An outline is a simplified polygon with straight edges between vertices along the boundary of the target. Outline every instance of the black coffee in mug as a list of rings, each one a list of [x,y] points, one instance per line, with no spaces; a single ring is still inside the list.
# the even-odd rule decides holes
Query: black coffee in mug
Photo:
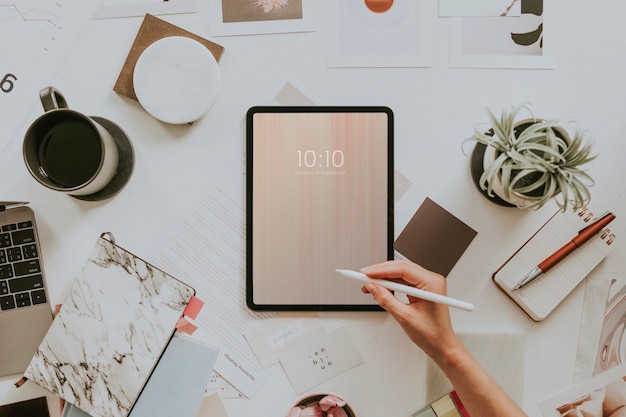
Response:
[[[44,137],[39,146],[38,153],[42,171],[52,181],[62,187],[76,187],[89,181],[99,170],[102,157],[102,145],[97,130],[85,120],[75,119],[59,122],[50,129]]]
[[[118,144],[112,133],[99,122],[100,118],[94,118],[83,114],[69,108],[63,95],[53,87],[48,87],[41,90],[39,95],[44,111],[29,127],[25,133],[23,145],[23,155],[26,166],[32,176],[41,184],[50,189],[66,193],[79,198],[95,196],[108,185],[116,175],[119,164]]]

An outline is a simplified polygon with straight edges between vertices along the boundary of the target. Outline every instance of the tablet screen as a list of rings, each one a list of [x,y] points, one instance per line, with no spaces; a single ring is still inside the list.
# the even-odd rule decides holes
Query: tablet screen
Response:
[[[339,275],[335,269],[358,269],[371,264],[393,258],[393,113],[385,107],[252,107],[247,114],[247,269],[246,295],[249,307],[256,310],[374,310],[378,308],[371,296],[360,291],[362,284]]]

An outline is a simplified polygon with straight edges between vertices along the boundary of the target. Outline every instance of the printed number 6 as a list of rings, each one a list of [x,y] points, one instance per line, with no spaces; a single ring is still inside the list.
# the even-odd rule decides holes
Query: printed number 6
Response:
[[[0,90],[5,93],[8,93],[12,91],[15,85],[14,83],[17,79],[18,78],[14,75],[9,73],[4,76],[0,82]]]

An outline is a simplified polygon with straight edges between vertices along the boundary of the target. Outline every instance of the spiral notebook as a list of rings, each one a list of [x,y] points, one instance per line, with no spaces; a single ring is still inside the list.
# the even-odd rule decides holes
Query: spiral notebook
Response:
[[[129,413],[174,333],[176,325],[195,292],[192,288],[115,244],[113,236],[106,232],[98,240],[89,258],[75,281],[23,376],[95,417],[126,417]]]
[[[511,291],[521,278],[547,257],[573,238],[583,228],[598,216],[584,207],[576,211],[558,212],[551,216],[546,223],[501,266],[495,271],[492,277],[495,284],[512,299],[535,321],[540,321],[546,318],[611,251],[616,235],[608,228],[604,229],[532,283],[515,291]]]

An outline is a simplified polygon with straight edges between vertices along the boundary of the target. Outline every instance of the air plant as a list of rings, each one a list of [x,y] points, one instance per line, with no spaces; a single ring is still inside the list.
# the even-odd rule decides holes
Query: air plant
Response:
[[[504,110],[499,120],[489,109],[488,112],[491,129],[487,131],[476,129],[474,134],[463,142],[474,141],[494,149],[494,159],[486,165],[478,181],[478,186],[492,198],[495,192],[506,201],[511,201],[513,197],[522,199],[527,202],[523,207],[539,209],[554,197],[561,210],[565,211],[570,204],[576,209],[586,205],[590,199],[588,187],[593,185],[594,181],[581,166],[593,160],[597,155],[592,155],[592,144],[588,139],[586,132],[577,129],[572,136],[555,120],[535,119],[527,106],[516,106]],[[528,110],[532,118],[519,121],[515,120],[522,109]]]

